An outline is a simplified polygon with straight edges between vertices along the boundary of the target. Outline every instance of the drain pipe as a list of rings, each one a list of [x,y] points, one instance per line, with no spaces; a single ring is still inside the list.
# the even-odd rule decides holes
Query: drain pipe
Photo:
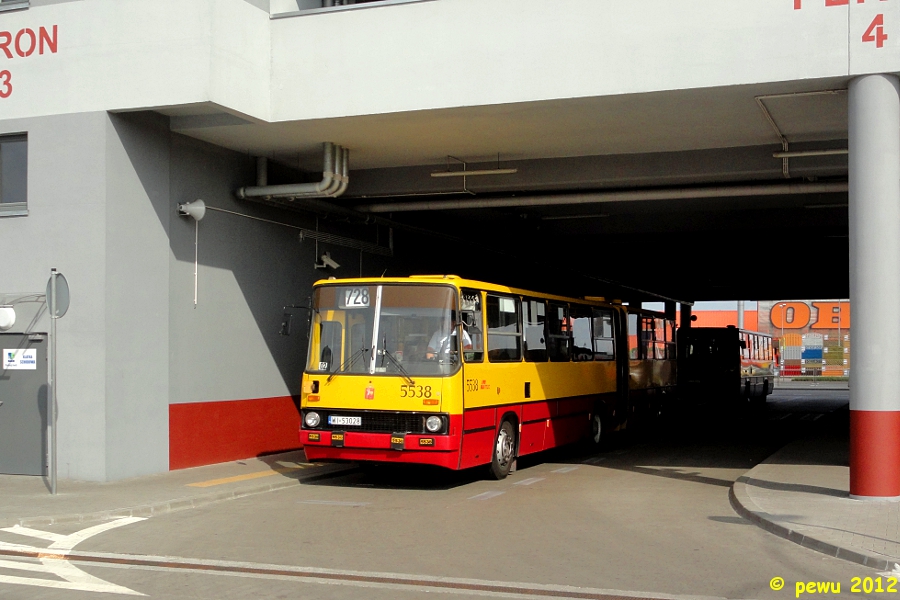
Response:
[[[267,160],[264,156],[257,159],[257,186],[241,187],[235,192],[238,199],[291,199],[305,197],[313,198],[322,197],[336,197],[342,195],[349,183],[349,150],[333,144],[327,141],[323,146],[323,175],[322,180],[316,183],[307,183],[276,185],[267,185]]]

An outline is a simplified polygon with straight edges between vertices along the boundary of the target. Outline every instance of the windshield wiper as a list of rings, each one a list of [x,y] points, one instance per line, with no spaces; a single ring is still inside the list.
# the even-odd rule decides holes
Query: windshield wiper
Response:
[[[366,353],[369,349],[365,347],[362,347],[350,356],[343,364],[339,366],[337,370],[333,371],[326,380],[326,382],[330,382],[333,378],[336,375],[350,369],[358,358]]]
[[[387,356],[396,367],[401,374],[410,385],[414,385],[415,383],[408,372],[404,368],[398,360],[394,356],[391,352],[387,350],[386,345],[386,339],[383,339],[382,356]],[[383,365],[383,359],[382,362]]]
[[[415,382],[410,375],[393,355],[389,350],[384,349],[383,352],[388,357],[408,383],[412,386]]]

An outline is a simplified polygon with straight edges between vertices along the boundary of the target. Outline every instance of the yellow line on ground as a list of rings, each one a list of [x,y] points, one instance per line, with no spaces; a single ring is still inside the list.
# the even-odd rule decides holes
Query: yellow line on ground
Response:
[[[305,468],[305,465],[300,465],[290,468],[276,468],[269,470],[256,472],[235,476],[187,484],[188,487],[198,487],[202,488],[215,486],[225,484],[244,481],[276,475],[284,473],[288,473]]]

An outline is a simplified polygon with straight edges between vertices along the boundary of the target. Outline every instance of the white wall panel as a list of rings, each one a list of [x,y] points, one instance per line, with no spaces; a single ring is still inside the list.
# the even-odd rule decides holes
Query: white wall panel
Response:
[[[618,0],[445,0],[434,2],[273,20],[273,121],[630,93],[839,76],[848,72],[847,19],[846,10],[794,10],[792,0],[631,0],[625,3]]]

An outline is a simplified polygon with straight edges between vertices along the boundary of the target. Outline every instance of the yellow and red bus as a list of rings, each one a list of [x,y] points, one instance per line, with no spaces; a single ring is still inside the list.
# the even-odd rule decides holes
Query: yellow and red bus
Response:
[[[667,393],[674,393],[675,375],[674,321],[659,314],[596,299],[576,299],[522,290],[446,275],[320,281],[314,285],[309,355],[302,383],[300,440],[309,459],[431,464],[457,470],[488,464],[493,477],[504,478],[517,457],[585,439],[599,445],[607,433],[624,427],[644,413],[655,410]]]

